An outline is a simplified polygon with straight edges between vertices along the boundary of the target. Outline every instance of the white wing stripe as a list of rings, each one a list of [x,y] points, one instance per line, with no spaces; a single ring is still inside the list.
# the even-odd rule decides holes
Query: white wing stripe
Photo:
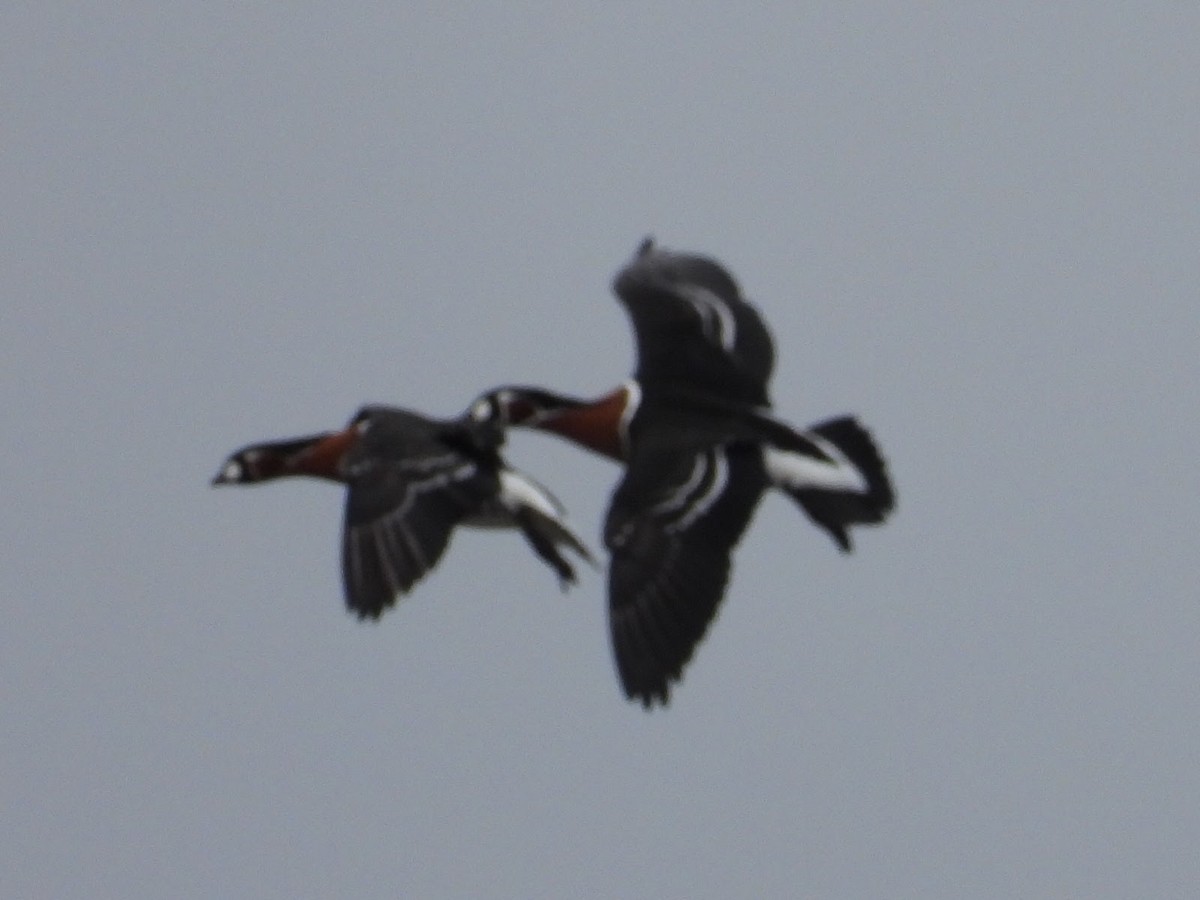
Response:
[[[709,476],[707,487],[703,494],[695,498],[685,513],[671,530],[686,530],[697,519],[705,514],[724,492],[728,479],[728,464],[723,450],[715,450],[706,459],[706,472]]]
[[[375,540],[376,556],[390,592],[394,596],[402,593],[402,582],[393,564],[392,553],[386,552],[388,541],[388,530],[377,521],[371,524],[371,534]]]
[[[728,305],[717,295],[708,289],[692,285],[677,285],[676,289],[681,297],[695,309],[701,321],[702,330],[707,338],[727,352],[733,352],[736,341],[736,320]]]
[[[672,494],[659,503],[654,505],[650,510],[651,515],[657,517],[675,512],[688,504],[691,493],[703,480],[706,459],[705,455],[698,455],[694,458],[692,470],[685,481],[676,486]]]
[[[418,496],[428,491],[440,489],[453,482],[468,479],[476,470],[475,463],[465,463],[452,470],[445,471],[421,481],[415,481],[408,485],[403,501],[397,508],[389,513],[387,517],[402,521],[407,517],[414,502]]]
[[[651,516],[664,522],[664,530],[670,533],[686,530],[699,518],[704,515],[721,496],[728,482],[728,465],[723,450],[717,449],[695,456],[693,467],[686,480],[676,488],[671,495],[650,509]]]
[[[413,532],[410,530],[404,522],[397,523],[400,533],[400,535],[416,563],[420,574],[426,572],[432,567],[431,566]]]

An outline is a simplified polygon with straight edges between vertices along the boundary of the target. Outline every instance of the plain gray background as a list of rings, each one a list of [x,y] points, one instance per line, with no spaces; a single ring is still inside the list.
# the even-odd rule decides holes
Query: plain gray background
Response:
[[[1200,15],[1189,4],[831,4],[750,9],[725,3],[623,4],[110,4],[108,12],[69,3],[10,5],[0,16],[3,121],[0,334],[0,579],[6,612],[0,634],[0,868],[6,896],[71,898],[524,897],[1194,897],[1200,888],[1200,596],[1196,573],[1200,231]],[[566,597],[514,534],[460,532],[438,571],[375,627],[343,611],[338,568],[341,490],[312,482],[216,491],[206,485],[226,453],[243,443],[339,426],[366,400],[455,415],[480,389],[511,380],[598,394],[629,373],[631,337],[608,281],[647,232],[668,246],[713,254],[733,269],[776,333],[778,412],[799,424],[849,410],[871,425],[892,465],[901,506],[887,528],[859,531],[858,553],[845,559],[781,497],[768,498],[742,546],[724,608],[668,710],[649,715],[622,700],[608,653],[603,573],[589,571]],[[512,437],[509,458],[554,488],[594,544],[617,468],[542,435]]]

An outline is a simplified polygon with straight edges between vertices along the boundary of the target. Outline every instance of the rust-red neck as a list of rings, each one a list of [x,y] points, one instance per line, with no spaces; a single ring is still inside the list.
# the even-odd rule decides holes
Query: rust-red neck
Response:
[[[627,384],[595,400],[543,413],[529,423],[535,428],[554,433],[586,448],[619,462],[624,461],[627,455],[627,426],[636,406],[635,391]]]
[[[346,479],[341,463],[345,455],[360,437],[360,430],[355,424],[342,431],[329,433],[320,438],[298,452],[282,461],[281,475],[299,475],[317,477],[344,483]]]

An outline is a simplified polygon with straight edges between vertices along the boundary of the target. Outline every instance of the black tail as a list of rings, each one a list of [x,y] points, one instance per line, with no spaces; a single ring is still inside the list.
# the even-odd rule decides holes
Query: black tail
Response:
[[[785,489],[815,524],[828,532],[843,552],[850,552],[852,546],[847,528],[851,525],[882,523],[894,508],[895,496],[885,463],[870,434],[853,417],[840,417],[814,425],[809,431],[834,445],[862,475],[866,485],[866,492],[809,488]]]
[[[575,571],[568,560],[559,550],[560,546],[568,547],[586,561],[595,566],[595,561],[588,549],[564,524],[528,505],[515,511],[515,519],[520,530],[535,553],[557,573],[563,590],[576,581]]]

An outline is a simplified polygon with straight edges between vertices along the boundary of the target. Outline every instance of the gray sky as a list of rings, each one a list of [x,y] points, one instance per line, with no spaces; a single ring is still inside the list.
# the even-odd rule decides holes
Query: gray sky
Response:
[[[1070,13],[1035,4],[732,9],[730,4],[505,4],[455,11],[385,3],[344,13],[324,4],[121,4],[121,13],[26,3],[0,13],[2,325],[0,329],[0,581],[7,608],[0,636],[0,871],[9,896],[70,898],[355,897],[1194,897],[1200,883],[1200,595],[1196,573],[1200,243],[1200,14],[1186,4],[1094,4]],[[667,711],[649,715],[622,700],[608,653],[603,574],[591,573],[566,597],[514,534],[460,532],[434,576],[374,627],[343,611],[338,568],[341,490],[313,482],[214,492],[206,484],[226,452],[246,442],[339,426],[365,400],[452,415],[483,387],[514,380],[597,394],[627,375],[632,357],[628,325],[607,284],[644,234],[725,261],[773,325],[780,360],[773,390],[780,414],[799,424],[850,410],[871,426],[892,465],[901,506],[886,529],[860,531],[857,554],[845,559],[781,497],[767,499],[739,552],[726,605]],[[509,457],[553,488],[594,543],[617,469],[540,435],[515,435]]]

